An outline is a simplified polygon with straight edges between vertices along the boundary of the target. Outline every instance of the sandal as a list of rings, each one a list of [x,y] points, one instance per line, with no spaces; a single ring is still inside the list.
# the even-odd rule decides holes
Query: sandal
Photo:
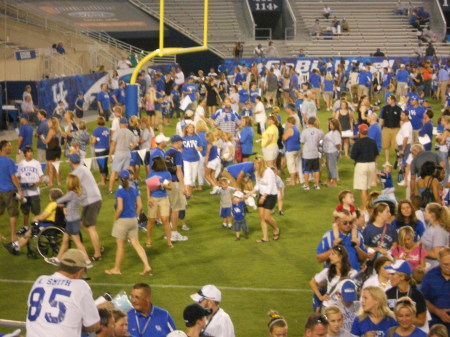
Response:
[[[96,256],[92,256],[91,259],[93,261],[102,261],[103,259],[101,255],[97,257]]]
[[[261,239],[259,240],[257,240],[256,243],[264,243],[269,242],[269,240],[265,240]]]
[[[111,270],[105,270],[104,272],[109,275],[121,275],[121,272],[117,273],[118,272],[114,272]]]
[[[152,243],[150,242],[146,242],[145,245],[145,247],[150,248],[152,247]]]
[[[274,234],[276,233],[273,234],[273,239],[274,241],[278,241],[280,237],[281,232],[280,228],[278,232],[279,233]]]
[[[153,276],[151,270],[152,272],[151,268],[150,270],[146,270],[140,273],[140,275],[147,276]]]

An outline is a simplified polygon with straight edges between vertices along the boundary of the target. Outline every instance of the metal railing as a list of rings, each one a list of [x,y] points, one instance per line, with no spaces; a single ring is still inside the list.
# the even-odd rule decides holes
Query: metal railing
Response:
[[[175,22],[171,19],[166,15],[164,19],[165,23],[200,45],[203,45],[203,42],[201,38]],[[140,9],[158,19],[160,19],[159,10],[159,6],[155,8],[150,7],[149,5],[139,0],[127,0],[131,3]],[[212,52],[221,57],[224,58],[226,57],[223,52],[212,46],[208,43],[208,49]]]
[[[286,17],[290,19],[289,20],[285,20],[290,23],[291,27],[288,27],[290,28],[292,28],[293,32],[292,39],[295,39],[297,30],[297,20],[293,11],[289,0],[285,0],[287,1],[284,1],[285,6],[283,6],[283,12],[285,7],[287,8],[288,16]],[[286,27],[285,34],[285,38],[286,40],[290,39],[288,36],[287,31],[288,33],[288,28],[287,28]]]
[[[4,319],[0,319],[0,326],[4,327],[15,328],[25,328],[26,326],[26,322],[20,321],[8,320]]]
[[[249,27],[252,39],[255,39],[255,32],[256,26],[252,12],[249,2],[250,1],[244,0],[246,8],[246,9],[243,13],[247,20],[246,21],[246,22]]]
[[[446,37],[447,29],[447,25],[446,20],[441,7],[439,0],[428,0],[430,1],[426,1],[430,4],[431,17],[436,18],[436,19],[430,21],[432,26],[439,37],[439,41]]]
[[[286,27],[285,30],[285,36],[284,34],[285,40],[294,40],[296,36],[296,28],[292,27]]]
[[[271,40],[272,38],[272,28],[255,28],[255,40]],[[257,33],[260,32],[262,33]],[[265,32],[266,34],[263,33]]]

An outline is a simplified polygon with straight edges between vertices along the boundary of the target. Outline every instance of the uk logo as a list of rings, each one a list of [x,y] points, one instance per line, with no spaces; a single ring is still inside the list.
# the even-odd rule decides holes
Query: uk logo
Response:
[[[68,91],[66,90],[64,90],[64,82],[62,81],[52,86],[53,100],[55,104],[58,104],[59,101],[63,102],[64,106],[65,107],[69,106],[68,105],[66,98]]]

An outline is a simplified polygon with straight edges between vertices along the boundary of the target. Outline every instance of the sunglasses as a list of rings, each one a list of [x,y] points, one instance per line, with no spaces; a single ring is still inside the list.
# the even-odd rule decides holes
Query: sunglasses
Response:
[[[326,325],[329,323],[328,320],[328,319],[326,315],[323,315],[319,316],[316,320],[316,322],[321,324]]]
[[[353,221],[343,221],[342,224],[345,225],[352,225],[353,223]]]

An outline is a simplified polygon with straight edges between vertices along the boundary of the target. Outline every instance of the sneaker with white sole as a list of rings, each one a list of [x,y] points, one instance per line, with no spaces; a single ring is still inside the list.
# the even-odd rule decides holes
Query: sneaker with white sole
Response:
[[[56,257],[53,257],[49,258],[44,258],[44,261],[49,264],[56,266],[58,266],[60,262]]]
[[[93,267],[93,265],[92,261],[88,260],[90,261],[86,261],[86,268],[89,269]]]
[[[184,231],[189,231],[190,229],[190,227],[186,225],[182,225],[181,229]]]
[[[303,187],[303,190],[310,190],[310,189],[309,185],[303,185],[302,189]]]
[[[171,233],[171,241],[187,241],[189,237],[181,235],[178,231],[174,232],[173,230]]]
[[[314,188],[316,190],[320,190],[320,186],[319,185],[315,185]]]
[[[233,226],[230,222],[228,225],[228,229],[230,229],[231,230]]]

